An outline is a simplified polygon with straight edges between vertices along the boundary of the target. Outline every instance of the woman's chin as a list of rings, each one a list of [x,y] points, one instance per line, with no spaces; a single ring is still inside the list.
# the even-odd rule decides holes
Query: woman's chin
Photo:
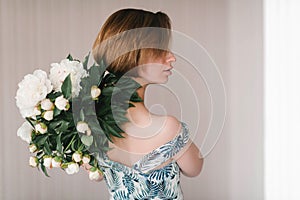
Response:
[[[162,84],[166,84],[167,83],[169,79],[168,76],[162,81],[161,85]]]

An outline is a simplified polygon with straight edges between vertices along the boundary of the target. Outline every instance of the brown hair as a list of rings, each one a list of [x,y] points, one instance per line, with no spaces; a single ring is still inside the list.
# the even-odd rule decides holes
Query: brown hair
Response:
[[[155,13],[143,10],[129,8],[131,9],[123,9],[115,12],[105,21],[94,43],[92,52],[95,60],[98,64],[102,59],[107,66],[108,64],[107,70],[113,73],[122,75],[130,70],[130,72],[126,75],[137,76],[136,71],[131,69],[146,62],[148,58],[157,58],[166,55],[169,46],[171,23],[169,18],[166,14],[159,11]],[[159,29],[152,28],[142,29],[143,31],[137,31],[133,35],[131,29],[140,30],[145,27],[159,27]]]

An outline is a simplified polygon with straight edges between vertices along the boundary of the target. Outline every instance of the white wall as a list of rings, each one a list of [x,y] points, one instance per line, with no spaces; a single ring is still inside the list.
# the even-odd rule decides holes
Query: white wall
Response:
[[[32,73],[34,69],[41,68],[49,72],[49,63],[60,60],[70,52],[77,58],[82,58],[90,48],[95,37],[104,21],[112,12],[125,7],[135,7],[155,11],[161,10],[167,13],[172,20],[174,29],[190,36],[205,47],[220,69],[226,87],[228,100],[228,112],[223,134],[213,152],[206,158],[204,168],[200,176],[192,179],[183,177],[182,183],[186,199],[221,200],[258,200],[263,199],[263,150],[262,98],[263,94],[262,77],[262,4],[261,0],[248,1],[244,0],[207,0],[173,1],[169,0],[137,1],[122,0],[112,1],[94,1],[67,0],[63,1],[11,0],[1,0],[0,5],[0,91],[2,95],[0,99],[1,112],[0,117],[1,136],[0,145],[0,199],[6,200],[17,199],[84,199],[107,199],[108,197],[104,183],[95,183],[88,180],[85,172],[72,176],[66,174],[55,169],[49,172],[52,178],[47,178],[41,173],[27,165],[29,154],[27,150],[27,145],[16,136],[16,132],[22,121],[21,117],[16,107],[14,98],[18,83],[26,73]]]
[[[230,133],[230,155],[231,159],[230,166],[230,199],[256,200],[263,199],[263,145],[263,75],[262,18],[262,1],[230,0],[229,3],[229,64],[230,75],[229,79],[230,85],[229,99]]]

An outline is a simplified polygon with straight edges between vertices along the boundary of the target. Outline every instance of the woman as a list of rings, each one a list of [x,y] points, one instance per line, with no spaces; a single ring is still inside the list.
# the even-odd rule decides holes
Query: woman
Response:
[[[180,187],[180,172],[189,177],[197,176],[200,172],[203,164],[203,160],[199,151],[195,145],[189,138],[189,131],[187,125],[172,116],[162,116],[153,114],[145,107],[144,102],[134,102],[135,107],[130,107],[126,115],[130,122],[121,125],[124,138],[113,138],[113,143],[108,144],[113,149],[108,151],[104,158],[99,159],[99,163],[102,167],[104,177],[111,195],[111,199],[183,199],[183,195]],[[93,54],[96,62],[100,62],[102,58],[108,66],[107,71],[121,75],[125,74],[130,76],[143,87],[137,89],[138,95],[144,100],[145,90],[149,84],[159,84],[166,83],[171,73],[172,63],[176,61],[175,57],[168,49],[171,26],[169,17],[165,14],[161,12],[154,13],[147,11],[135,9],[123,9],[114,13],[106,20],[99,33],[93,47]],[[150,27],[150,29],[141,33],[137,32],[133,34],[119,37],[111,42],[105,42],[108,40],[127,31],[146,27]],[[148,48],[150,43],[156,44],[158,48]],[[151,27],[157,27],[162,31],[157,31]],[[146,48],[141,48],[141,44],[146,46]],[[87,170],[91,166],[86,166]],[[123,52],[122,49],[128,49]]]

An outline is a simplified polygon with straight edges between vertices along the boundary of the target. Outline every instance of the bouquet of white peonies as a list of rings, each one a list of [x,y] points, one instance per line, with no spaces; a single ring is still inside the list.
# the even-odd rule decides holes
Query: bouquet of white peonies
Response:
[[[99,64],[95,63],[88,68],[88,64],[89,55],[85,57],[84,62],[74,59],[69,55],[67,59],[63,59],[60,63],[55,63],[51,64],[49,78],[46,72],[41,70],[36,70],[31,74],[26,75],[19,85],[16,96],[16,103],[22,116],[26,120],[17,131],[17,135],[29,144],[29,150],[33,155],[29,159],[29,165],[43,171],[46,176],[49,176],[46,169],[59,168],[65,170],[67,174],[73,174],[79,172],[79,167],[83,164],[89,164],[92,166],[89,176],[92,181],[98,179],[102,172],[96,158],[102,155],[109,150],[108,141],[112,141],[112,136],[117,137],[122,137],[123,130],[119,127],[120,123],[129,122],[125,115],[129,107],[135,106],[129,102],[141,102],[142,100],[135,91],[141,86],[128,76],[118,76],[107,71],[103,61]]]

